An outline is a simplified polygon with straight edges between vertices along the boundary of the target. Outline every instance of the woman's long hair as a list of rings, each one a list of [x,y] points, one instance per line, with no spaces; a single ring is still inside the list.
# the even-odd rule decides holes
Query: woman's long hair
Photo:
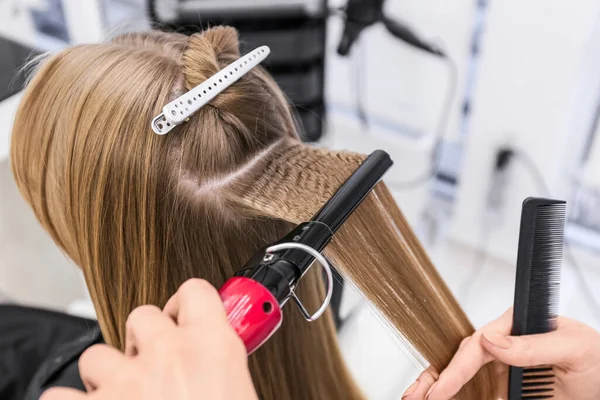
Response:
[[[174,33],[151,32],[122,35],[109,43],[75,46],[45,60],[27,88],[15,120],[11,149],[12,169],[21,192],[53,239],[83,270],[105,340],[123,350],[127,315],[142,303],[163,306],[179,285],[191,277],[201,277],[219,287],[261,247],[279,238],[315,213],[362,161],[363,155],[319,149],[300,143],[287,101],[271,77],[258,66],[165,137],[152,133],[149,122],[170,101],[194,87],[239,57],[237,32],[232,28],[218,27],[190,37]],[[473,333],[473,327],[431,263],[384,184],[379,184],[342,228],[326,251],[339,269],[347,274],[403,335],[439,371],[447,365],[463,338]],[[359,399],[363,397],[344,365],[330,314],[308,325],[296,310],[288,310],[282,329],[248,360],[259,396],[263,399]],[[456,398],[478,400],[493,398],[494,386],[490,369],[483,369]],[[319,273],[312,271],[299,285],[299,295],[310,309],[316,309],[324,295]]]

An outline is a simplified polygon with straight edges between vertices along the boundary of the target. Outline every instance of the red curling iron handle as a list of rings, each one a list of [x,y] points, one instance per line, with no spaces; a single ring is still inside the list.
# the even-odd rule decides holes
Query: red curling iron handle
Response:
[[[249,355],[269,339],[277,330],[281,326],[283,317],[279,302],[271,292],[259,282],[247,277],[233,277],[228,280],[219,292],[227,314],[229,322],[243,341]],[[293,248],[306,251],[320,262],[327,275],[327,293],[322,306],[311,316],[295,294],[292,287],[290,293],[306,320],[310,322],[320,317],[326,310],[330,302],[333,290],[333,280],[331,268],[324,256],[313,248],[299,243],[290,242],[276,245],[267,248],[265,257],[272,257],[272,252]]]
[[[221,296],[230,324],[236,331],[245,344],[248,354],[250,354],[264,343],[280,326],[282,322],[282,313],[278,301],[268,289],[260,283],[252,279],[244,277],[233,277],[226,282],[219,292]]]

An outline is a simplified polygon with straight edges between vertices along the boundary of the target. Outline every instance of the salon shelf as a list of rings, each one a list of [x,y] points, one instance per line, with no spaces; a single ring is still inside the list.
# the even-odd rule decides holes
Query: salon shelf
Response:
[[[321,65],[317,65],[306,71],[286,73],[274,73],[274,77],[277,82],[283,91],[288,97],[292,104],[307,104],[322,100],[323,93],[322,89],[323,85],[323,71]]]
[[[0,162],[8,157],[9,149],[9,139],[13,121],[17,108],[21,98],[21,91],[24,85],[26,77],[25,73],[20,71],[29,58],[37,54],[34,49],[6,38],[0,36]]]
[[[325,107],[323,103],[316,103],[316,104],[305,106],[297,106],[296,108],[299,119],[301,136],[304,141],[313,142],[319,140],[321,136],[325,114]]]
[[[5,38],[0,37],[0,101],[7,99],[21,90],[25,82],[26,74],[20,71],[23,66],[29,59],[37,54],[34,49]]]
[[[241,52],[245,53],[253,49],[262,45],[267,45],[273,50],[269,57],[265,60],[265,65],[279,65],[309,63],[320,60],[324,54],[325,48],[325,28],[316,26],[310,24],[294,30],[287,29],[283,30],[265,31],[250,32],[242,31],[241,36]]]

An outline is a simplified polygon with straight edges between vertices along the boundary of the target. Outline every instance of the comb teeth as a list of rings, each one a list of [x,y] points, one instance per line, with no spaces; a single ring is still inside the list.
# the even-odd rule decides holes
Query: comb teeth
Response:
[[[534,216],[535,226],[533,230],[529,292],[529,303],[526,330],[527,334],[545,333],[556,329],[556,319],[558,308],[558,298],[560,286],[566,207],[566,203],[558,204],[540,205],[536,207]]]
[[[540,367],[536,368],[523,369],[522,390],[522,399],[532,400],[539,399],[549,399],[554,397],[553,393],[554,389],[554,375],[551,367]]]

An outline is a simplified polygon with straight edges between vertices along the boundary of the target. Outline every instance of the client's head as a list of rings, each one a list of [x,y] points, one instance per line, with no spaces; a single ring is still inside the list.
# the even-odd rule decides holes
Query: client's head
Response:
[[[300,143],[287,100],[267,72],[257,66],[170,133],[160,137],[152,132],[150,123],[166,104],[206,80],[239,57],[237,31],[220,26],[189,37],[175,33],[150,32],[122,35],[107,43],[76,46],[45,59],[26,90],[14,123],[11,153],[12,168],[20,190],[51,237],[83,271],[106,342],[123,349],[126,318],[133,308],[144,303],[162,306],[181,284],[190,277],[201,277],[219,287],[260,248],[284,235],[297,223],[311,216],[364,159],[361,155],[315,149]],[[384,185],[380,185],[343,227],[330,250],[330,255],[430,363],[438,369],[446,365],[462,339],[473,331],[468,320],[427,258]],[[295,310],[288,310],[282,330],[250,359],[250,368],[261,399],[344,399],[361,398],[341,359],[330,314],[309,325]],[[317,309],[324,294],[319,274],[314,271],[301,282],[299,295],[310,309]],[[493,389],[484,379],[485,371],[466,387],[461,398],[483,398]]]

